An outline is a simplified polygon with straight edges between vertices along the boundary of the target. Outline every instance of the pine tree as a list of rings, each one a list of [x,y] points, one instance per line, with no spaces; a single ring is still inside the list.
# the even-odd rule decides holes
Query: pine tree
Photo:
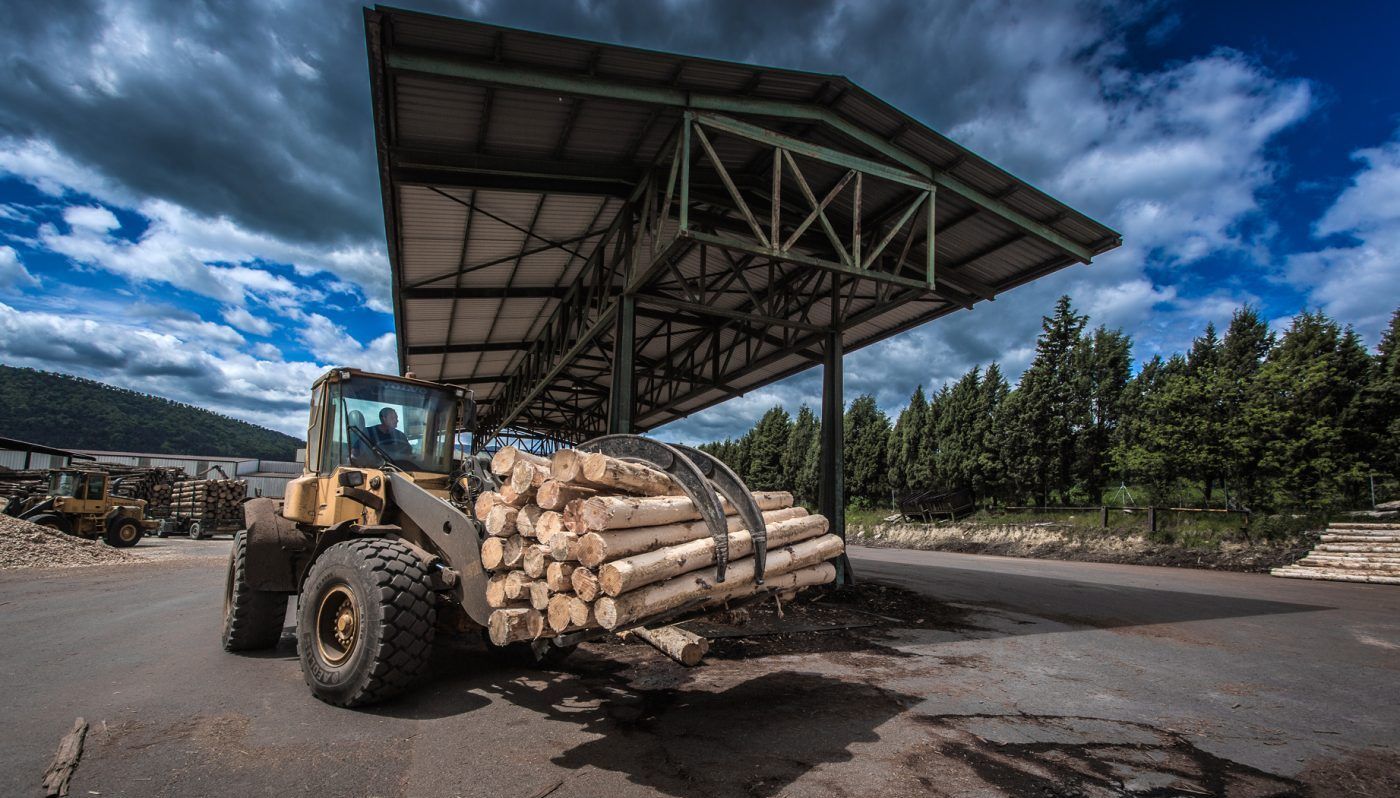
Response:
[[[803,470],[809,449],[819,436],[819,422],[811,408],[804,404],[800,407],[782,455],[781,470],[784,476],[784,487],[792,492],[801,501],[816,502],[815,483],[813,483],[810,493],[806,492],[802,479]]]
[[[921,384],[916,387],[907,406],[900,412],[890,438],[890,444],[887,457],[890,486],[897,494],[926,489],[927,485],[918,479],[918,463],[924,435],[924,429],[927,413],[927,404]]]
[[[1111,451],[1117,428],[1122,420],[1124,396],[1131,373],[1131,338],[1120,331],[1111,331],[1100,325],[1093,333],[1082,338],[1077,351],[1077,379],[1079,384],[1073,402],[1087,402],[1087,417],[1077,441],[1076,485],[1092,501],[1101,501],[1103,491],[1111,477]]]
[[[1222,459],[1222,479],[1233,504],[1256,504],[1264,500],[1258,464],[1262,458],[1265,439],[1257,438],[1250,429],[1245,417],[1245,407],[1254,390],[1254,380],[1264,360],[1275,345],[1275,338],[1256,310],[1248,305],[1236,310],[1222,342],[1218,364],[1216,391],[1220,402],[1220,440]]]
[[[981,368],[975,366],[948,389],[943,399],[939,422],[939,450],[937,459],[940,482],[950,488],[971,488],[978,445],[975,428],[979,411]]]
[[[747,485],[753,490],[776,490],[785,487],[786,480],[782,466],[782,462],[792,427],[790,416],[781,406],[774,406],[763,415],[750,432],[748,457],[743,477]]]
[[[1018,391],[1026,393],[1020,404],[1025,416],[1023,441],[1035,469],[1034,490],[1041,502],[1048,503],[1053,493],[1064,501],[1073,485],[1079,435],[1088,422],[1089,404],[1082,380],[1076,378],[1079,342],[1088,318],[1074,312],[1068,295],[1058,299],[1053,315],[1042,319],[1042,332],[1037,341],[1037,354],[1022,379]]]
[[[976,498],[999,496],[1005,484],[1005,468],[1000,455],[999,439],[1000,435],[999,425],[1001,410],[1010,390],[998,364],[993,362],[988,367],[982,380],[978,398],[977,414],[973,429],[974,461],[971,471],[970,486]]]
[[[844,448],[846,493],[853,499],[862,499],[875,506],[888,497],[885,473],[885,456],[890,426],[888,418],[878,407],[872,394],[863,394],[853,402],[844,419],[845,444]]]
[[[1388,329],[1383,334],[1370,371],[1370,377],[1357,400],[1358,423],[1365,435],[1366,463],[1370,470],[1393,476],[1400,476],[1400,308],[1393,313]]]

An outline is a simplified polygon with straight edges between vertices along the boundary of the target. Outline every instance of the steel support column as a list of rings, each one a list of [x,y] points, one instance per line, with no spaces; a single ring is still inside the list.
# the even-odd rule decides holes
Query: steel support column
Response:
[[[632,433],[635,407],[635,390],[636,382],[634,369],[636,300],[634,296],[625,294],[618,298],[617,314],[614,323],[614,336],[608,424],[608,434]]]
[[[840,330],[834,327],[825,334],[823,349],[823,387],[821,416],[819,512],[828,519],[831,532],[845,539],[843,354],[843,344]],[[844,554],[834,562],[837,568],[836,585],[852,584],[849,561]],[[840,297],[840,278],[833,275],[832,302],[834,308]]]

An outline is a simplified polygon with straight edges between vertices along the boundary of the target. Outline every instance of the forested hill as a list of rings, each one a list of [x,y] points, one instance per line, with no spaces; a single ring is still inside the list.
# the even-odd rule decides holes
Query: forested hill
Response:
[[[231,456],[291,461],[302,442],[291,436],[183,403],[68,375],[0,365],[0,436],[63,448],[179,454]]]

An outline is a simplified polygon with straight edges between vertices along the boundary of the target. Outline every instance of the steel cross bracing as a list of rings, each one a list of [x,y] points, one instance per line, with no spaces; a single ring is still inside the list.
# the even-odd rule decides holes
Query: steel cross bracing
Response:
[[[995,291],[935,261],[937,234],[966,220],[967,215],[936,225],[937,183],[905,169],[797,139],[750,123],[712,113],[688,112],[588,255],[577,282],[568,288],[536,340],[527,345],[483,419],[483,441],[496,429],[519,424],[576,441],[607,430],[615,321],[624,296],[634,299],[636,317],[652,324],[634,343],[635,395],[618,399],[635,403],[631,418],[712,391],[735,394],[726,379],[735,364],[755,365],[796,354],[818,363],[826,335],[878,317],[896,303],[919,301],[965,308]],[[735,167],[720,152],[760,148]]]

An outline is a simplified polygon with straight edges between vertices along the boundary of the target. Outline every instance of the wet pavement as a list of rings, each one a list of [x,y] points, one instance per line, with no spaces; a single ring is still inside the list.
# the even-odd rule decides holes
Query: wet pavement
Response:
[[[498,663],[471,639],[438,646],[432,676],[412,695],[370,710],[338,710],[311,699],[302,683],[290,633],[274,651],[252,657],[224,654],[217,643],[225,541],[171,539],[137,547],[149,563],[59,571],[0,573],[0,668],[8,688],[0,700],[0,795],[33,796],[59,740],[80,714],[92,725],[71,794],[115,796],[263,795],[378,796],[694,796],[1400,795],[1400,590],[1389,586],[1312,583],[1245,574],[1013,559],[886,549],[852,549],[857,575],[881,584],[852,600],[833,594],[787,618],[836,617],[849,610],[885,616],[878,626],[717,641],[706,665],[688,671],[641,644],[587,644],[557,671],[533,671]]]

